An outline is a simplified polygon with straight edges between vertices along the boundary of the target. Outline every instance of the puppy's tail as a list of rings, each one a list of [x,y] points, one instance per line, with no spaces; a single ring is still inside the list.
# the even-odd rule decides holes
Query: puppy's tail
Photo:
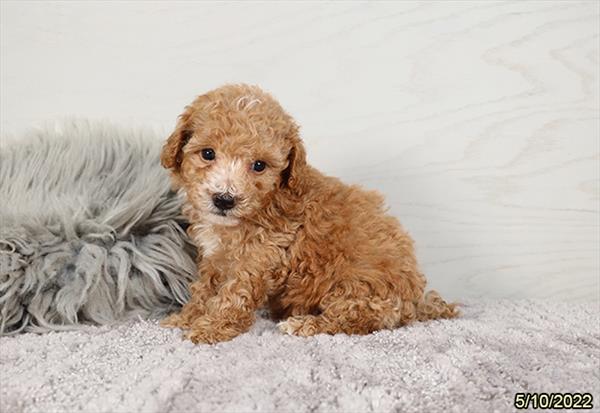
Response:
[[[435,291],[429,291],[423,296],[421,300],[416,303],[416,320],[423,321],[444,318],[453,318],[459,316],[460,314],[457,303],[448,303],[442,299],[440,295]]]

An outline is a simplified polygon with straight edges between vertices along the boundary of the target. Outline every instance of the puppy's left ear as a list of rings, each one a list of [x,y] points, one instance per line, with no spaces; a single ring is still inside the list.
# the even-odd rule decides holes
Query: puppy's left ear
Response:
[[[160,158],[162,166],[167,169],[171,169],[175,172],[179,172],[179,171],[183,157],[183,148],[192,136],[193,132],[190,122],[191,116],[191,108],[186,106],[186,111],[180,116],[175,129],[166,142],[163,147]]]
[[[281,174],[281,187],[288,188],[294,190],[299,190],[302,181],[303,171],[306,166],[306,154],[303,143],[299,136],[299,128],[295,125],[293,125],[286,138],[291,144],[291,148],[288,155],[288,164]]]

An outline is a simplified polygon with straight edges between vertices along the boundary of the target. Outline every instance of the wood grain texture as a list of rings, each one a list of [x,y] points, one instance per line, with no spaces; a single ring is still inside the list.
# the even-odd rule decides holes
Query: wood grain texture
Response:
[[[561,300],[600,300],[600,192],[599,51],[600,3],[568,1],[468,2],[213,3],[197,2],[1,2],[1,124],[3,136],[17,132],[40,120],[74,115],[148,125],[168,131],[180,111],[196,94],[226,82],[254,82],[273,92],[301,123],[311,162],[326,172],[386,193],[391,212],[398,216],[416,240],[419,258],[432,286],[453,299],[481,297],[531,297]]]

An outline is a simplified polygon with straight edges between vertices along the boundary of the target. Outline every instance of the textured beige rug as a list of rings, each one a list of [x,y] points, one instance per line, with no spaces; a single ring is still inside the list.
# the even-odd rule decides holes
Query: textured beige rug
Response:
[[[515,392],[591,392],[595,411],[600,407],[600,312],[597,304],[569,304],[523,301],[481,301],[467,303],[460,319],[429,322],[391,331],[383,331],[367,336],[321,336],[305,339],[281,335],[271,321],[261,319],[249,333],[227,343],[195,346],[181,339],[178,331],[162,329],[154,322],[141,321],[110,327],[89,327],[82,331],[52,333],[41,335],[29,334],[0,338],[0,412],[148,412],[213,411],[240,412],[368,412],[455,411],[459,412],[514,411],[513,403]]]

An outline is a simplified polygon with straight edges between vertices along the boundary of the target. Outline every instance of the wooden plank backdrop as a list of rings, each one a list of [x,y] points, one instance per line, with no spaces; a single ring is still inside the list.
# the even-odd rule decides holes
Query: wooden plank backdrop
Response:
[[[497,297],[600,301],[600,191],[599,62],[600,2],[555,1],[304,2],[19,2],[1,1],[1,128],[5,138],[41,121],[73,115],[157,128],[166,134],[185,104],[199,93],[227,82],[257,83],[273,93],[297,119],[302,128],[311,163],[326,172],[386,193],[391,213],[398,216],[416,240],[418,255],[432,286],[451,299]]]

